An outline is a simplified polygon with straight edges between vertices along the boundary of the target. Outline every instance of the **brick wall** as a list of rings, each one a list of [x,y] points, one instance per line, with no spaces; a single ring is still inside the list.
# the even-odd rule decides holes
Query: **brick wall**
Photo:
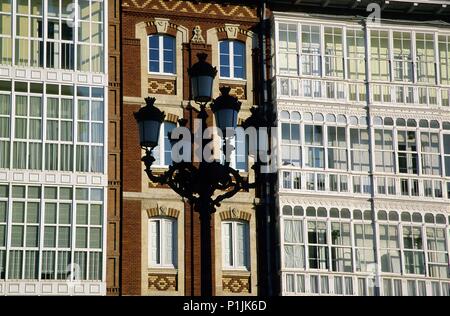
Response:
[[[130,200],[124,199],[123,204],[123,213],[122,228],[124,237],[122,240],[122,266],[124,267],[121,272],[122,274],[122,294],[126,296],[129,295],[141,295],[141,202],[138,200]]]
[[[123,52],[122,66],[123,72],[123,82],[125,83],[123,86],[123,92],[124,96],[141,97],[141,76],[140,53],[140,40],[131,38],[122,38]]]
[[[141,192],[142,188],[141,181],[141,172],[143,167],[141,160],[141,149],[139,145],[139,136],[138,127],[134,115],[135,112],[139,111],[141,105],[134,105],[124,104],[122,113],[123,113],[122,121],[123,127],[122,131],[123,147],[122,151],[123,153],[123,168],[124,172],[123,181],[123,192]]]
[[[121,272],[122,282],[122,295],[141,295],[141,201],[137,200],[129,200],[123,197],[122,214],[122,268]],[[123,147],[123,168],[124,172],[123,181],[123,192],[141,192],[141,172],[142,168],[141,157],[141,152],[139,144],[138,128],[133,113],[139,111],[140,105],[133,105],[123,104],[123,127],[122,131]]]

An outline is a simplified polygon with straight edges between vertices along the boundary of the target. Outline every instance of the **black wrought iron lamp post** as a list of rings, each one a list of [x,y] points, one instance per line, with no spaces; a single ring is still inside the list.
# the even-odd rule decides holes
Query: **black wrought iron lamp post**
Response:
[[[163,175],[153,175],[151,167],[155,160],[152,154],[153,150],[158,144],[160,129],[166,115],[154,105],[156,98],[146,98],[147,105],[134,115],[139,125],[140,137],[140,145],[147,152],[142,159],[146,167],[145,171],[152,182],[167,185],[182,197],[187,199],[196,206],[196,211],[200,212],[201,230],[201,296],[212,296],[212,288],[211,217],[224,199],[230,198],[242,190],[247,190],[253,186],[229,165],[231,150],[230,139],[225,137],[224,150],[227,156],[222,164],[217,161],[207,162],[202,159],[200,163],[195,164],[190,161],[174,162]],[[206,109],[207,104],[211,102],[213,82],[218,70],[206,62],[207,54],[198,54],[199,61],[189,69],[192,91],[192,98],[200,107],[198,118],[202,120],[202,136],[206,129],[208,115]],[[215,115],[217,127],[222,130],[224,136],[227,128],[236,128],[241,104],[237,98],[229,95],[230,88],[221,88],[221,95],[211,103],[211,109]],[[206,144],[203,143],[201,147],[203,153]]]

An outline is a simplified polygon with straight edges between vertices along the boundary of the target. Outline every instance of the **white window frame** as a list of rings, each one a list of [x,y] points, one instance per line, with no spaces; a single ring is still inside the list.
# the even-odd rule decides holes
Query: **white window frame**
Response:
[[[218,45],[219,59],[219,75],[220,79],[230,80],[245,81],[247,80],[247,50],[246,43],[234,40],[222,40],[224,41],[219,41]],[[234,73],[234,45],[235,41],[240,43],[244,46],[243,67],[243,74],[244,74],[243,78],[236,77]],[[229,77],[223,76],[220,70],[222,66],[220,62],[221,51],[220,46],[222,42],[227,42],[229,47],[229,61],[230,75]]]
[[[222,230],[222,251],[223,261],[222,259],[224,269],[229,270],[233,270],[250,271],[250,223],[246,221],[231,220],[229,221],[223,221],[221,226]],[[244,225],[244,265],[242,266],[237,265],[237,247],[238,243],[237,238],[237,225]],[[225,232],[224,225],[232,225],[231,255],[232,265],[228,264],[225,259],[225,248],[224,246],[226,242],[224,232]]]
[[[175,76],[177,72],[177,56],[176,52],[177,48],[177,44],[176,37],[166,34],[153,34],[148,36],[147,37],[147,70],[149,74],[166,75]],[[168,72],[164,72],[164,37],[169,37],[174,40],[173,63],[174,72],[172,73]],[[158,51],[159,61],[159,71],[157,72],[150,70],[150,38],[154,36],[158,37],[159,45]]]
[[[176,218],[162,217],[155,217],[149,219],[148,224],[148,268],[159,268],[176,269],[177,265],[177,234],[177,229],[178,227]],[[152,256],[152,223],[156,222],[159,227],[160,235],[156,238],[159,243],[159,262],[154,263]],[[164,254],[166,250],[166,233],[165,224],[169,224],[172,225],[172,262],[166,262],[166,257]]]

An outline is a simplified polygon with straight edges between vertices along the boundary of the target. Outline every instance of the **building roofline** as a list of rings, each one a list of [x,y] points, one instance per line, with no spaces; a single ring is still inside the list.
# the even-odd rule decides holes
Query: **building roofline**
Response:
[[[381,12],[382,13],[400,13],[410,15],[418,15],[422,14],[429,15],[437,15],[445,17],[450,17],[450,1],[446,0],[266,0],[269,6],[274,8],[279,7],[283,7],[289,10],[309,10],[324,11],[332,9],[359,12],[367,12],[369,8],[371,13],[377,5]]]
[[[371,26],[375,26],[375,24],[365,22],[368,17],[360,15],[336,15],[316,13],[298,12],[290,12],[272,11],[271,19],[286,18],[297,18],[301,17],[313,19],[315,18],[320,19],[324,19],[338,21],[346,21],[358,23],[366,23]],[[419,27],[427,26],[434,27],[446,28],[450,28],[450,22],[445,21],[443,20],[436,19],[432,20],[426,20],[422,21],[418,20],[413,20],[413,23]],[[411,26],[412,20],[410,19],[399,19],[385,18],[381,17],[381,24],[385,23],[391,25],[407,25]]]

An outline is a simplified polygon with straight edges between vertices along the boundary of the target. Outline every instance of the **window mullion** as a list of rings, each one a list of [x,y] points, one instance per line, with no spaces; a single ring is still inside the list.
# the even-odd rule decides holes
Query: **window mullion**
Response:
[[[159,244],[159,264],[160,266],[164,266],[165,262],[164,261],[164,250],[163,252],[164,247],[164,243],[165,229],[164,221],[165,220],[162,219],[158,220],[159,230],[159,234],[158,238]]]
[[[234,69],[234,41],[229,41],[229,56],[230,74],[230,79],[234,79],[235,78]]]
[[[74,26],[75,30],[73,33],[74,56],[73,65],[73,69],[76,70],[81,71],[81,66],[78,70],[78,65],[82,66],[81,65],[81,60],[79,63],[78,59],[78,55],[79,37],[78,30],[80,26],[81,22],[80,21],[80,9],[79,0],[73,0],[74,4],[74,8],[73,9],[75,14],[74,15]]]
[[[439,149],[440,153],[439,154],[439,158],[441,166],[440,175],[442,177],[446,177],[446,171],[444,170],[446,166],[445,165],[445,159],[444,140],[444,135],[442,129],[440,129],[438,134],[439,136]],[[446,184],[444,181],[444,188],[445,192],[449,192],[448,191],[446,188]],[[450,196],[447,196],[447,198],[450,198]],[[443,196],[444,198],[444,193]]]
[[[441,85],[441,81],[440,70],[441,72],[440,66],[439,45],[439,37],[437,32],[435,32],[433,33],[434,45],[434,52],[435,62],[433,65],[435,68],[435,82],[437,85]],[[441,103],[441,98],[439,98],[438,103],[439,106]]]
[[[393,32],[392,30],[388,30],[387,33],[388,39],[388,48],[389,68],[390,76],[389,74],[390,82],[396,81],[395,80],[394,57],[393,46],[394,48],[393,39]],[[378,38],[381,47],[381,33]]]
[[[158,36],[159,44],[159,57],[160,55],[159,61],[160,73],[164,73],[164,43],[163,36],[161,35]]]
[[[240,249],[239,244],[239,238],[242,237],[244,242],[244,236],[240,236],[239,234],[239,230],[238,228],[240,224],[239,222],[234,222],[234,241],[235,239],[234,246],[234,267],[237,268],[241,268],[239,260],[239,252],[243,249]]]
[[[328,267],[327,272],[330,271],[332,271],[332,246],[331,248],[332,242],[331,225],[330,218],[327,218],[325,223],[326,225],[326,229],[327,243],[326,248],[328,256],[327,261]]]
[[[77,91],[77,87],[75,84],[74,89],[74,95],[72,100],[73,108],[72,114],[73,116],[73,125],[72,129],[73,133],[72,141],[73,151],[73,156],[74,158],[72,162],[72,170],[77,171],[77,159],[79,159],[78,152],[78,100]]]
[[[233,222],[232,226],[233,236],[232,248],[233,258],[233,267],[236,268],[238,267],[238,259],[237,261],[238,255],[238,240],[237,231],[238,231],[236,222]]]
[[[77,211],[78,213],[77,206],[76,187],[72,187],[73,192],[72,197],[72,202],[71,215],[72,220],[70,225],[71,231],[71,239],[72,243],[71,244],[72,246],[70,250],[71,256],[70,264],[71,270],[75,270],[75,256],[77,245],[76,246],[77,222]]]
[[[412,71],[412,78],[410,78],[415,85],[418,81],[418,73],[419,63],[417,57],[417,48],[416,37],[416,33],[417,32],[413,31],[410,34],[411,59],[412,59],[411,63]],[[425,50],[427,47],[427,43],[426,34],[424,34],[424,44]],[[425,61],[423,62],[427,63],[428,61],[426,54],[425,56]]]
[[[421,235],[422,241],[422,249],[424,261],[424,269],[425,269],[424,273],[425,277],[431,277],[429,269],[428,250],[427,236],[426,232],[426,228],[425,224],[422,223],[420,227],[422,236]],[[437,247],[435,251],[435,254],[437,254]],[[435,229],[434,231],[435,235],[436,233]],[[436,238],[436,235],[435,236],[434,238]]]
[[[322,126],[322,131],[323,159],[323,170],[325,171],[329,171],[328,154],[328,146],[329,148],[328,139],[328,127],[329,127],[324,121],[324,123]],[[336,129],[336,134],[337,132],[337,127]]]
[[[320,25],[319,29],[320,45],[319,52],[320,56],[319,61],[320,59],[320,72],[319,76],[321,79],[324,78],[325,74],[325,46],[324,25]],[[311,29],[310,37],[312,42],[312,35],[311,37],[312,31]],[[324,89],[324,85],[322,83],[321,85],[322,89]],[[322,95],[326,95],[326,94],[322,92]]]
[[[343,65],[343,79],[349,79],[348,68],[348,62],[349,64],[348,56],[347,37],[347,30],[346,26],[343,26],[342,29],[342,38],[341,36],[342,41],[343,53],[342,59]],[[357,67],[356,71],[358,72],[359,69]]]
[[[415,174],[415,176],[420,176],[424,175],[424,174],[422,166],[422,160],[421,141],[421,135],[420,130],[418,125],[414,131],[416,135],[415,134],[416,142],[416,152],[415,150],[416,156],[416,165],[417,171]],[[411,155],[414,155],[414,152],[412,152]]]
[[[16,62],[16,33],[17,25],[16,21],[17,17],[16,10],[16,5],[12,4],[11,3],[12,9],[11,14],[10,16],[12,25],[10,39],[11,37],[11,66],[13,67],[17,65]],[[6,264],[6,267],[8,267],[8,264]],[[43,0],[46,1],[48,0]],[[6,279],[6,274],[5,277]]]
[[[160,137],[160,143],[159,141],[160,147],[159,153],[160,159],[160,165],[165,165],[165,161],[164,157],[165,147],[164,134],[165,126],[165,122],[163,122],[162,126],[161,124],[161,129],[159,137]]]

